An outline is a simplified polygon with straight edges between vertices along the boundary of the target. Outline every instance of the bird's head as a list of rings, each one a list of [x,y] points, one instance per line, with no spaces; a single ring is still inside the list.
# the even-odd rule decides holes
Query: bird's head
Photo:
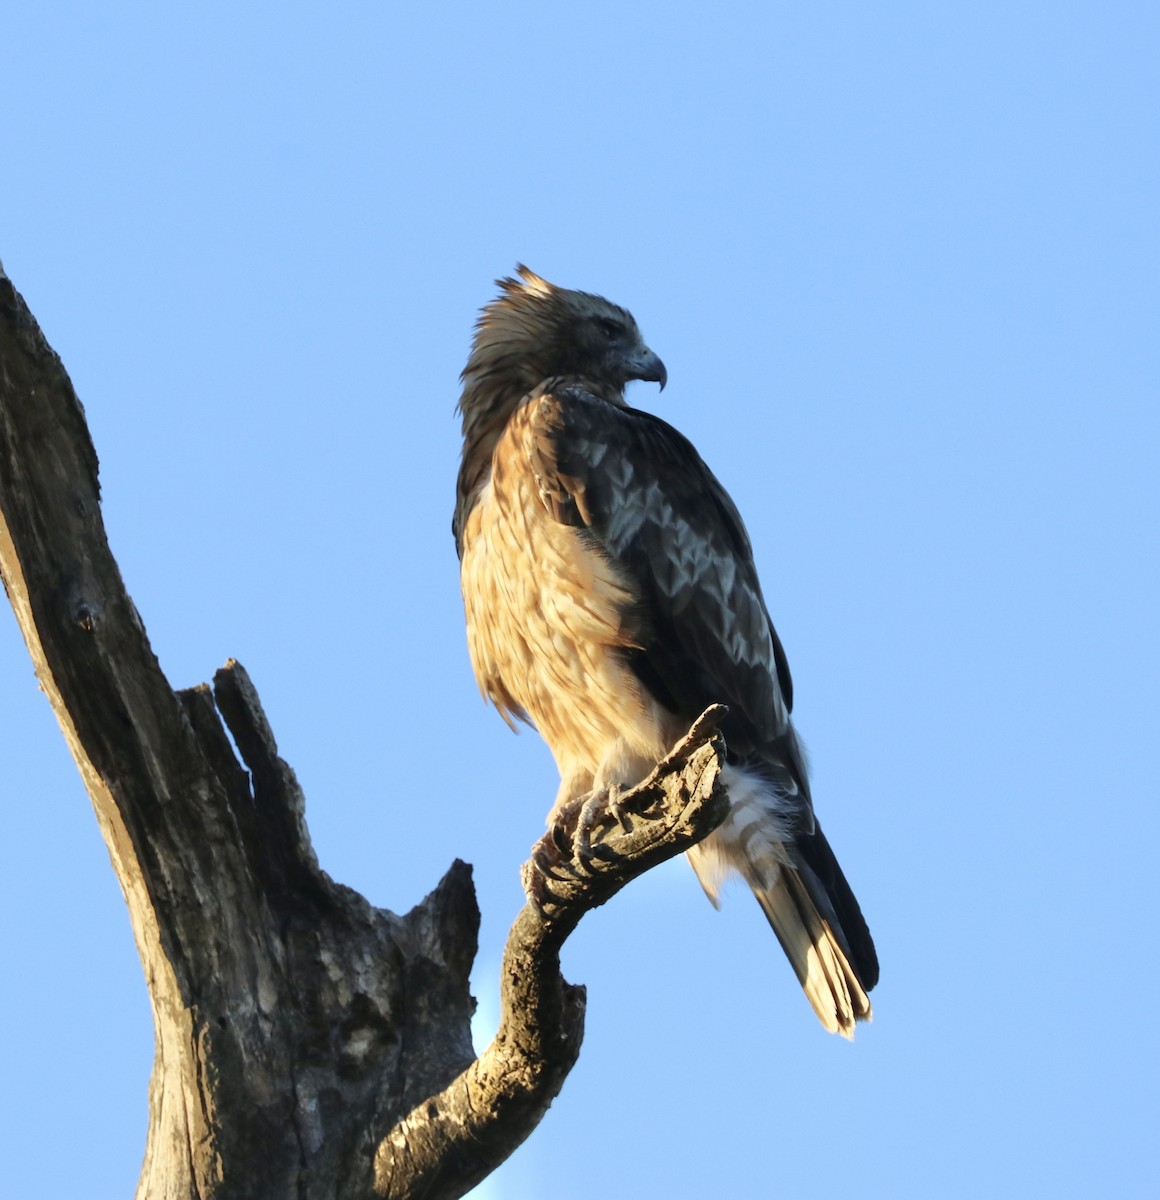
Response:
[[[504,375],[521,396],[548,378],[562,377],[582,379],[613,399],[622,399],[624,386],[631,380],[654,381],[664,387],[668,376],[662,360],[646,345],[632,314],[602,297],[579,291],[559,288],[519,264],[516,276],[499,280],[500,295],[483,309],[476,326],[471,355],[464,371],[465,397],[473,383],[497,382]]]

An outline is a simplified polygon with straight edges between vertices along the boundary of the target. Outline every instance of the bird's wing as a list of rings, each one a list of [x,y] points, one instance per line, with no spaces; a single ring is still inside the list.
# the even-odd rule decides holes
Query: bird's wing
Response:
[[[532,461],[542,502],[556,520],[581,529],[629,577],[639,602],[628,618],[635,623],[631,666],[648,690],[670,710],[692,717],[714,702],[726,702],[731,712],[724,731],[732,758],[758,757],[787,736],[797,750],[789,724],[793,688],[785,655],[767,612],[756,573],[749,539],[735,506],[690,442],[665,422],[650,414],[612,404],[575,382],[547,382],[531,397]],[[800,763],[794,771],[803,797],[809,797]]]
[[[776,817],[795,816],[792,843],[782,845],[794,870],[777,873],[773,882],[753,864],[743,831],[725,851],[726,865],[740,871],[750,883],[827,1027],[851,1034],[855,1020],[870,1016],[866,992],[879,977],[876,953],[861,911],[813,814],[801,751],[789,718],[793,698],[788,665],[764,603],[747,534],[734,504],[689,441],[658,417],[608,402],[576,383],[550,381],[529,399],[533,466],[541,500],[553,518],[575,528],[615,562],[637,599],[626,617],[632,627],[628,661],[646,688],[671,710],[691,718],[712,702],[724,702],[730,710],[723,727],[730,761],[757,771],[777,792]],[[735,823],[753,816],[735,797]],[[767,832],[780,833],[776,820]]]

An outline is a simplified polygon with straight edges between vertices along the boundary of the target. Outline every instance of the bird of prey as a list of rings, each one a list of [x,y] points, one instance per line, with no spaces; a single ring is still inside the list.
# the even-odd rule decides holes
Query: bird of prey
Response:
[[[725,876],[738,872],[752,889],[824,1028],[847,1036],[872,1013],[867,994],[879,977],[876,952],[863,915],[814,814],[803,753],[791,722],[792,684],[786,656],[766,610],[747,533],[731,499],[688,440],[660,418],[626,405],[624,390],[631,379],[666,383],[666,370],[628,311],[594,294],[554,286],[521,265],[479,315],[458,401],[464,438],[454,520],[471,660],[478,684],[509,724],[526,719],[538,729],[554,755],[562,780],[551,820],[581,797],[639,783],[707,706],[723,703],[727,762],[721,773],[731,808],[722,826],[687,854],[714,905]]]

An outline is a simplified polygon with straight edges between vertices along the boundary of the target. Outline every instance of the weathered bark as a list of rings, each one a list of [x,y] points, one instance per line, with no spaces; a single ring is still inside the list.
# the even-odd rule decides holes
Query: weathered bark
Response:
[[[490,1047],[443,1091],[414,1109],[392,1132],[376,1155],[376,1181],[383,1195],[394,1197],[458,1195],[487,1175],[519,1145],[544,1114],[578,1055],[582,1033],[584,989],[566,984],[559,971],[559,950],[586,911],[606,902],[629,881],[706,837],[725,817],[728,803],[717,782],[724,749],[715,731],[725,708],[717,706],[701,716],[687,735],[646,780],[618,801],[622,816],[589,851],[558,828],[544,837],[523,872],[528,901],[509,933],[501,971],[501,1023]],[[458,1181],[453,1191],[444,1186],[453,1178]]]
[[[0,572],[39,676],[83,777],[123,890],[152,999],[156,1042],[147,1148],[137,1195],[150,1200],[460,1196],[503,1160],[536,1126],[578,1055],[584,996],[559,976],[558,950],[584,911],[607,900],[624,882],[705,836],[724,815],[716,780],[721,749],[711,720],[692,735],[647,787],[624,801],[633,814],[587,854],[577,851],[563,834],[540,849],[540,870],[528,870],[530,901],[513,926],[505,956],[502,1021],[494,1044],[476,1061],[471,1048],[468,977],[477,944],[478,914],[468,865],[456,862],[431,894],[405,917],[376,908],[320,870],[305,830],[302,796],[292,771],[280,757],[253,687],[241,666],[228,662],[209,686],[174,692],[158,664],[107,544],[99,504],[97,461],[79,401],[57,356],[0,268]]]

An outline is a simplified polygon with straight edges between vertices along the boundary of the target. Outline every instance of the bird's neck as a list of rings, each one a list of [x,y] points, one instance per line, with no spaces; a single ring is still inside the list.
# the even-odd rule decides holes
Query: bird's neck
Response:
[[[526,371],[488,369],[486,365],[469,362],[463,377],[464,385],[459,404],[462,420],[463,444],[458,482],[454,526],[457,542],[462,554],[462,535],[467,516],[490,477],[492,456],[509,420],[521,401],[539,382]]]
[[[462,417],[463,446],[458,480],[456,508],[453,526],[460,552],[466,519],[490,477],[493,454],[509,420],[524,399],[533,392],[551,390],[564,383],[581,384],[587,392],[601,396],[610,403],[623,407],[625,403],[622,386],[572,378],[543,379],[535,368],[529,368],[527,358],[511,363],[498,363],[478,354],[473,354],[463,374],[463,389],[458,407]]]

